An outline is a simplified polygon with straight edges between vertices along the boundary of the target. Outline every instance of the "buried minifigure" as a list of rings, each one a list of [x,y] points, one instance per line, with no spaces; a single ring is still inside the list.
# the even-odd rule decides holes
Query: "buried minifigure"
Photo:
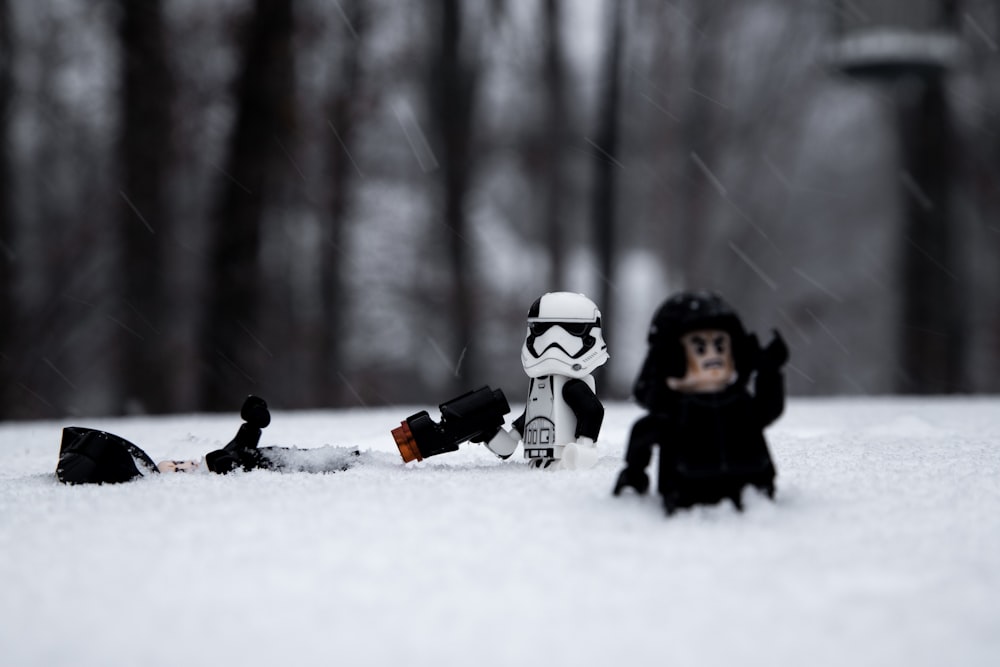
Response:
[[[714,504],[728,498],[741,510],[743,487],[753,486],[773,499],[775,470],[762,430],[783,413],[785,393],[781,368],[788,359],[788,349],[776,330],[772,342],[762,349],[755,335],[746,332],[737,314],[719,295],[705,292],[683,292],[668,299],[655,314],[648,335],[649,351],[634,389],[636,400],[650,412],[633,425],[627,449],[625,469],[619,474],[613,495],[618,495],[628,486],[644,494],[650,485],[646,471],[654,444],[660,446],[658,486],[667,514],[698,504]],[[747,386],[754,376],[752,394]]]
[[[285,447],[258,447],[263,429],[269,425],[271,418],[266,403],[262,398],[252,395],[245,398],[240,414],[244,421],[233,440],[223,448],[207,453],[202,461],[188,460],[181,461],[169,460],[156,463],[138,446],[114,434],[94,429],[71,426],[63,429],[56,474],[59,481],[69,484],[122,483],[152,474],[197,472],[203,469],[220,474],[224,474],[240,469],[247,471],[255,469],[314,472],[333,472],[347,469],[360,454],[356,449],[324,447],[322,452]]]
[[[484,387],[441,405],[442,421],[436,425],[424,411],[413,415],[392,432],[403,459],[407,462],[457,449],[462,441],[480,442],[502,459],[509,458],[522,440],[525,458],[535,467],[576,469],[593,467],[597,460],[596,442],[603,421],[604,409],[595,392],[594,370],[605,363],[609,358],[601,327],[601,314],[595,303],[582,294],[566,292],[545,293],[531,305],[527,319],[527,331],[521,354],[522,366],[530,379],[525,411],[513,424],[511,432],[503,428],[503,417],[510,409],[501,391]]]

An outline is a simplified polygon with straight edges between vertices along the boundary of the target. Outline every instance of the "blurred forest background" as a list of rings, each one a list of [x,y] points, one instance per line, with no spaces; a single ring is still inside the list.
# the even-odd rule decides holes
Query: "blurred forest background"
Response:
[[[0,419],[238,409],[246,393],[259,393],[280,409],[440,402],[482,383],[502,387],[514,403],[522,401],[527,382],[518,360],[527,308],[543,292],[565,289],[587,293],[602,307],[611,360],[599,379],[599,394],[624,399],[645,353],[646,328],[657,304],[678,288],[719,289],[763,338],[778,327],[793,350],[788,379],[791,394],[1000,392],[1000,8],[995,0],[564,0],[0,0]]]

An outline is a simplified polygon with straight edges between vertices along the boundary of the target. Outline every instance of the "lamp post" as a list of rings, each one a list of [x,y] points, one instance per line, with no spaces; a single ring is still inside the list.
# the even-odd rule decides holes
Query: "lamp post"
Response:
[[[896,106],[899,147],[899,186],[905,220],[902,227],[900,268],[903,293],[898,339],[898,363],[902,369],[896,389],[903,393],[949,393],[962,390],[963,342],[961,278],[953,255],[957,236],[951,208],[951,188],[953,135],[950,108],[945,85],[947,74],[960,64],[962,50],[957,28],[958,0],[838,0],[835,37],[830,51],[832,66],[848,75],[888,89]]]
[[[836,0],[835,37],[831,51],[834,66],[852,76],[887,81],[892,81],[903,77],[938,78],[957,65],[961,55],[961,43],[958,37],[957,19],[959,0]]]

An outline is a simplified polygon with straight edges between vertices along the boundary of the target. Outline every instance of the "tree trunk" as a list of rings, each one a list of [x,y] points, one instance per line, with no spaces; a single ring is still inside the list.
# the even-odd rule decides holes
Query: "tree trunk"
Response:
[[[121,300],[119,357],[121,389],[125,405],[151,412],[170,411],[170,367],[164,333],[172,318],[167,306],[163,256],[170,220],[165,191],[171,153],[171,110],[174,86],[167,62],[161,0],[121,0],[121,22],[119,27],[122,55],[122,127],[120,136],[121,188],[118,208],[122,278],[119,282]]]
[[[259,336],[257,322],[264,293],[259,274],[260,236],[269,194],[273,191],[283,159],[282,146],[287,146],[294,127],[294,96],[292,47],[293,19],[292,0],[256,0],[248,37],[243,49],[242,68],[237,84],[236,119],[228,151],[221,193],[211,224],[208,255],[210,263],[200,343],[204,372],[200,407],[209,410],[232,410],[247,393],[264,391],[256,383],[269,357]]]
[[[563,162],[563,153],[567,143],[569,116],[566,95],[566,80],[564,58],[560,35],[562,7],[560,0],[545,0],[545,13],[546,48],[544,68],[544,80],[546,95],[546,129],[543,150],[543,163],[546,174],[544,180],[546,185],[544,219],[549,259],[549,284],[552,289],[561,289],[565,279],[566,240],[563,225],[563,199],[565,188]]]
[[[14,373],[14,343],[19,320],[15,307],[14,290],[16,276],[13,210],[11,198],[11,183],[10,154],[8,136],[8,121],[13,90],[12,56],[13,52],[9,9],[7,0],[0,0],[0,311],[3,315],[0,325],[0,419],[10,413],[12,400],[11,389],[15,382]]]
[[[316,367],[319,373],[316,379],[317,395],[328,404],[339,404],[347,394],[341,372],[343,357],[343,342],[347,333],[345,318],[347,305],[342,269],[345,250],[343,246],[350,187],[355,176],[361,176],[359,168],[352,155],[351,140],[355,123],[354,105],[360,81],[360,55],[365,26],[363,0],[350,0],[341,6],[351,27],[352,45],[343,49],[332,96],[328,103],[329,134],[327,151],[329,168],[327,210],[327,228],[320,260],[321,282],[320,286],[321,318]]]
[[[690,7],[693,14],[689,39],[691,44],[688,88],[685,104],[683,131],[685,149],[679,158],[683,161],[681,189],[684,202],[682,218],[676,226],[671,239],[671,255],[679,264],[681,277],[686,284],[703,288],[718,288],[717,271],[705,268],[711,267],[721,251],[713,245],[709,236],[712,202],[720,195],[717,177],[721,152],[719,133],[720,125],[718,106],[709,100],[721,80],[719,56],[715,46],[726,9],[720,2],[700,2],[696,0]]]
[[[442,146],[443,218],[445,241],[451,277],[452,333],[455,344],[452,350],[454,365],[454,390],[461,390],[468,383],[460,378],[477,378],[478,369],[477,352],[473,346],[475,308],[473,303],[474,283],[464,206],[470,183],[472,162],[470,152],[472,118],[476,80],[474,65],[462,53],[462,8],[459,0],[440,0],[440,46],[435,65],[435,76],[431,90],[431,106]]]
[[[902,97],[900,118],[903,170],[901,174],[906,218],[902,248],[903,296],[901,343],[901,363],[909,376],[899,388],[904,393],[949,393],[963,390],[962,357],[966,342],[962,322],[962,286],[957,265],[953,258],[953,221],[951,217],[950,195],[951,153],[953,141],[949,108],[943,80],[935,79],[924,82],[907,82],[915,88]]]
[[[613,319],[613,281],[615,246],[614,230],[616,222],[618,183],[618,173],[623,167],[616,157],[619,151],[619,123],[621,88],[620,65],[623,37],[623,13],[622,4],[616,0],[608,0],[608,10],[612,15],[609,22],[602,79],[603,87],[601,94],[597,124],[593,197],[593,239],[600,282],[599,292],[596,299],[602,313],[604,334],[608,335]]]

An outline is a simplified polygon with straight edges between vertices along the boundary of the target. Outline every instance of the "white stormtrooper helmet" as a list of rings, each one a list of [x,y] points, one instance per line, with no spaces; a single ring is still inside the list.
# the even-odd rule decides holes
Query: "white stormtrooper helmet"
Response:
[[[534,378],[549,375],[562,375],[582,379],[607,361],[609,357],[601,328],[601,313],[593,301],[581,294],[566,292],[552,292],[545,294],[533,303],[529,311],[527,320],[528,328],[521,355],[522,364],[527,376]]]

